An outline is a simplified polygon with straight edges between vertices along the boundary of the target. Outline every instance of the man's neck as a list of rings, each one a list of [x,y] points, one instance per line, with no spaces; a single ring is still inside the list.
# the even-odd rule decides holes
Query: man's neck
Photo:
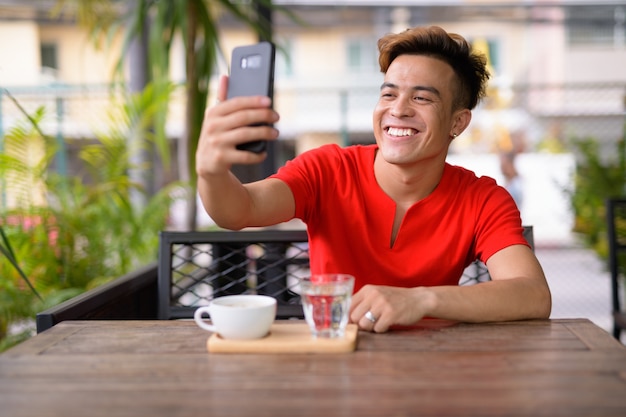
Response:
[[[432,193],[439,183],[443,174],[445,164],[435,160],[422,162],[409,166],[402,166],[387,163],[378,152],[376,156],[374,164],[374,171],[377,182],[383,191],[398,204],[407,208],[425,198]]]
[[[390,164],[384,160],[382,156],[378,153],[375,159],[374,166],[374,171],[377,182],[383,191],[396,203],[396,207],[390,239],[390,247],[393,247],[406,212],[415,204],[425,198],[432,193],[439,183],[443,174],[445,164],[433,160],[433,163],[421,163],[411,167],[402,166]]]

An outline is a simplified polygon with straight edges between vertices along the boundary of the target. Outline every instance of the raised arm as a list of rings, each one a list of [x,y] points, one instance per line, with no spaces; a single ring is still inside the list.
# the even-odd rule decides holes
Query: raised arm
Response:
[[[220,80],[218,91],[218,104],[206,110],[196,155],[196,170],[198,177],[198,190],[203,204],[210,217],[221,227],[237,230],[249,226],[267,226],[291,219],[295,210],[295,205],[292,193],[286,184],[276,179],[266,179],[248,184],[242,184],[231,171],[232,164],[253,164],[260,163],[267,157],[266,153],[259,154],[236,149],[236,145],[254,140],[276,140],[279,132],[270,125],[278,121],[279,116],[271,107],[271,100],[267,97],[238,97],[226,100],[228,78],[224,76]]]

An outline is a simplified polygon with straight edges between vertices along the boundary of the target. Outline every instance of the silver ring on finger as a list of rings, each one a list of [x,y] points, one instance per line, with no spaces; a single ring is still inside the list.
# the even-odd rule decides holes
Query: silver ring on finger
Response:
[[[372,312],[368,310],[364,316],[367,320],[373,323],[376,323],[377,319]]]

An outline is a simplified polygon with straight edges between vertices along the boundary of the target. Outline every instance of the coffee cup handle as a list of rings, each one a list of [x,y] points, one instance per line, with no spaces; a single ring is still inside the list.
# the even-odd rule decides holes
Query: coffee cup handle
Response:
[[[217,330],[215,326],[214,325],[210,325],[205,322],[202,316],[206,313],[206,314],[210,314],[210,306],[207,306],[203,307],[197,308],[194,314],[194,319],[197,325],[202,328],[209,331],[213,332],[217,332]]]

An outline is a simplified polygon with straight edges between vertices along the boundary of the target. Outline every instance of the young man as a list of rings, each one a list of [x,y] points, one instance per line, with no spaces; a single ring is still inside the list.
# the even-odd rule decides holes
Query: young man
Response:
[[[260,163],[267,155],[236,150],[237,144],[259,139],[275,140],[279,134],[273,127],[249,125],[278,122],[279,117],[266,97],[235,98],[225,101],[228,78],[222,77],[218,94],[221,102],[207,110],[196,157],[199,192],[207,212],[218,225],[231,229],[275,224],[299,217],[308,225],[312,273],[336,272],[353,274],[357,280],[349,318],[363,329],[382,333],[394,325],[412,325],[426,316],[470,322],[547,318],[551,310],[551,296],[542,268],[522,235],[520,214],[511,196],[493,180],[445,163],[449,145],[470,123],[472,110],[484,95],[488,75],[483,57],[474,53],[462,37],[437,27],[419,27],[379,39],[380,65],[385,77],[373,116],[373,127],[376,145],[346,147],[324,146],[296,157],[270,178],[244,185],[230,172],[231,165]],[[473,286],[458,286],[458,281],[465,267],[478,258],[486,263],[493,281]]]

